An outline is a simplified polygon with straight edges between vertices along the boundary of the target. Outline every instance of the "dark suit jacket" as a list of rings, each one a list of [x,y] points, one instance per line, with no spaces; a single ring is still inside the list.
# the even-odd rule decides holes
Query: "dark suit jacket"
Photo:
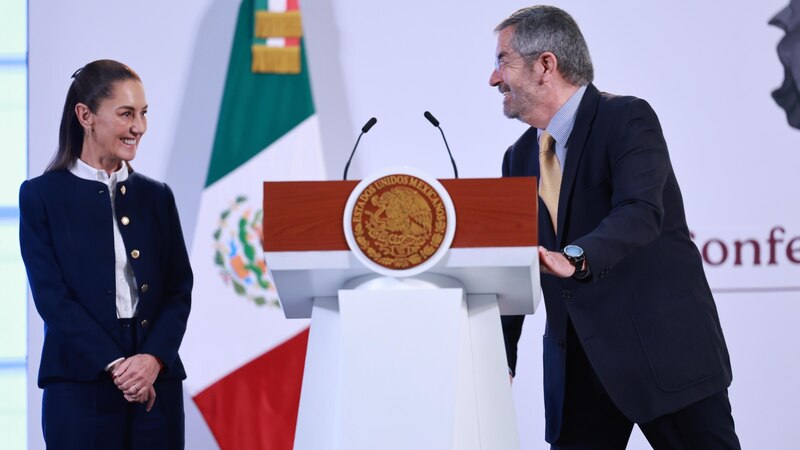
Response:
[[[545,204],[539,199],[539,243],[552,251],[573,243],[585,249],[592,275],[588,280],[561,279],[542,274],[547,320],[544,342],[544,377],[547,441],[554,441],[560,433],[564,399],[567,320],[571,321],[594,371],[621,412],[632,421],[642,423],[677,410],[728,387],[732,378],[729,357],[712,295],[707,283],[699,253],[688,233],[680,190],[672,169],[659,121],[650,106],[641,99],[604,94],[589,84],[578,109],[575,126],[568,140],[559,203],[557,234],[553,229]],[[503,163],[503,176],[539,176],[537,129],[530,129],[506,152]],[[509,366],[514,370],[522,317],[503,318]]]
[[[68,171],[52,171],[23,183],[20,190],[20,245],[36,307],[45,324],[45,335],[38,381],[40,388],[56,381],[94,381],[105,375],[104,367],[117,358],[128,355],[122,350],[121,328],[116,317],[115,288],[115,263],[111,201],[105,184],[78,178]],[[182,380],[186,376],[178,352],[188,319],[193,279],[173,195],[167,185],[132,172],[127,180],[117,185],[115,197],[116,220],[129,217],[129,225],[118,224],[138,286],[139,303],[136,319],[139,352],[154,355],[164,362],[166,369],[159,377]],[[130,256],[137,249],[139,257]]]

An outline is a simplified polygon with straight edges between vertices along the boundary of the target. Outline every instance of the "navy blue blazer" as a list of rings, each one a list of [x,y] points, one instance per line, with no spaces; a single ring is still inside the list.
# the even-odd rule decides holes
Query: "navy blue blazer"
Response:
[[[23,183],[20,190],[20,245],[35,305],[46,325],[38,382],[40,388],[57,381],[94,381],[105,375],[103,367],[120,357],[129,356],[122,351],[122,330],[116,317],[115,288],[115,260],[111,201],[105,184],[80,178],[65,170],[49,172]],[[137,173],[131,173],[125,182],[118,183],[115,196],[116,218],[136,280],[139,300],[136,322],[139,352],[157,356],[166,366],[159,378],[184,379],[186,375],[178,353],[189,315],[193,279],[173,194],[168,186]],[[127,216],[127,226],[119,220]]]
[[[677,410],[728,387],[732,379],[729,357],[712,295],[704,274],[701,257],[688,232],[680,189],[675,178],[658,118],[648,103],[641,99],[601,93],[589,84],[578,109],[574,128],[568,140],[557,216],[558,229],[555,233],[545,204],[539,199],[539,245],[556,251],[571,243],[584,248],[592,274],[589,280],[562,279],[542,274],[547,320],[543,341],[546,421],[546,440],[553,442],[560,433],[564,399],[567,322],[569,318],[591,364],[615,404],[627,418],[640,424]],[[531,127],[504,153],[503,176],[539,176],[537,130]],[[514,370],[523,316],[503,317],[508,364]]]

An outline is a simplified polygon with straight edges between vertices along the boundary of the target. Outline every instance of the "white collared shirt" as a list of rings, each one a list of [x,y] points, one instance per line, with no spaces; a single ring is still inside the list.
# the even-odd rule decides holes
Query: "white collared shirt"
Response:
[[[117,318],[131,318],[135,316],[138,303],[138,294],[135,288],[136,282],[116,219],[115,204],[116,185],[127,180],[129,174],[127,165],[123,162],[118,170],[109,176],[105,171],[96,169],[77,158],[75,164],[69,169],[72,174],[80,178],[105,184],[108,188],[111,204],[114,241],[115,259],[116,308]]]

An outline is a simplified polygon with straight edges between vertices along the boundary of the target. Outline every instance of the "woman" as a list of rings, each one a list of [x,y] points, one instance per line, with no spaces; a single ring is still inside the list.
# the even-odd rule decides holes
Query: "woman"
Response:
[[[186,375],[178,353],[190,310],[192,275],[172,191],[168,186],[133,171],[130,165],[146,127],[147,104],[140,78],[131,68],[110,59],[92,62],[76,72],[66,98],[61,120],[58,151],[43,175],[24,182],[20,190],[20,245],[36,307],[46,326],[38,384],[44,390],[42,428],[48,449],[182,449],[185,445],[182,382]]]

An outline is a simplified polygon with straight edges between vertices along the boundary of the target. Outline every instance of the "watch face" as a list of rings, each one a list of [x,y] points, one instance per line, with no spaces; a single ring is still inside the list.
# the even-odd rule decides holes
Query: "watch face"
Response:
[[[574,258],[578,258],[583,257],[584,254],[583,249],[577,246],[573,245],[567,245],[563,250],[564,254],[569,257]]]

